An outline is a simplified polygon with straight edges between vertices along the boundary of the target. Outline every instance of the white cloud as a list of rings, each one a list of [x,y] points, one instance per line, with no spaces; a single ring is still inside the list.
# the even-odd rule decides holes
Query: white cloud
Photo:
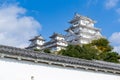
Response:
[[[0,7],[0,44],[12,46],[19,47],[24,47],[28,46],[29,42],[27,41],[34,36],[38,34],[38,29],[42,28],[41,27],[38,21],[36,21],[33,17],[29,16],[25,16],[26,12],[26,9],[23,8],[16,5],[10,5],[8,6]]]
[[[106,0],[106,1],[105,5],[106,9],[110,9],[116,6],[117,6],[117,5],[119,1],[120,0]]]
[[[115,46],[113,51],[118,52],[120,55],[120,46]]]
[[[120,44],[120,32],[116,32],[114,33],[113,33],[109,39],[112,43],[116,44]]]
[[[111,43],[114,47],[114,51],[118,52],[120,55],[120,32],[116,32],[114,33],[113,33],[109,39]]]

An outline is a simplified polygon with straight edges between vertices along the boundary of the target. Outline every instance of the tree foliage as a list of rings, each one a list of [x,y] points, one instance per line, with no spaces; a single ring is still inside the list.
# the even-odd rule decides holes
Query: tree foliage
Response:
[[[110,45],[108,40],[104,38],[100,38],[102,39],[94,40],[89,44],[81,45],[83,46],[77,45],[68,45],[65,50],[62,50],[58,53],[65,56],[67,56],[79,58],[85,59],[92,60],[92,59],[101,60],[105,61],[118,63],[119,61],[120,55],[119,57],[118,53],[114,52],[112,52],[112,48],[113,49],[111,45]]]
[[[50,49],[47,48],[43,50],[45,51],[43,52],[47,53],[51,53]]]
[[[112,51],[113,47],[110,45],[108,40],[104,38],[101,38],[97,40],[93,40],[90,44],[93,46],[96,46],[99,51],[102,52],[107,52]]]
[[[65,56],[67,56],[79,58],[86,59],[90,60],[95,59],[97,58],[97,54],[96,53],[98,52],[95,48],[87,46],[87,45],[82,46],[76,45],[71,45],[67,46],[66,50],[61,50],[59,53]]]
[[[39,49],[35,48],[34,51],[42,51]]]
[[[118,57],[119,59],[118,53],[114,52],[105,52],[107,53],[103,53],[102,55],[99,55],[103,61],[112,62],[118,63],[119,61]]]

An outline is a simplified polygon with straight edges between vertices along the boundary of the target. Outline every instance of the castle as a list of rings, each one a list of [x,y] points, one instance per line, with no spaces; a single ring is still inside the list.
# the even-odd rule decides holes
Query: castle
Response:
[[[0,45],[0,79],[3,80],[83,80],[81,79],[88,80],[120,80],[120,64],[107,62],[96,60],[88,60],[76,58],[65,56],[60,55],[50,54],[43,52],[31,50],[32,49],[37,49],[41,50],[47,48],[51,49],[51,51],[58,51],[65,48],[68,44],[76,45],[79,44],[86,44],[95,39],[98,39],[103,36],[100,34],[100,30],[96,28],[94,28],[93,23],[95,23],[88,18],[77,14],[76,14],[73,20],[69,22],[72,24],[71,27],[66,30],[67,32],[67,34],[66,35],[62,35],[57,33],[53,33],[53,35],[49,37],[52,39],[46,43],[45,40],[41,35],[37,36],[36,36],[32,39],[30,39],[31,43],[27,49],[23,49],[9,46]],[[87,20],[88,21],[92,22],[88,24]],[[72,23],[77,22],[74,24]]]
[[[66,31],[66,34],[64,35],[56,33],[52,33],[54,34],[51,36],[50,35],[51,40],[47,42],[45,42],[45,40],[41,35],[37,36],[36,36],[32,39],[30,39],[31,43],[27,48],[28,49],[37,49],[42,50],[47,48],[54,52],[54,51],[58,51],[62,49],[66,49],[65,48],[68,44],[77,45],[87,44],[91,42],[93,40],[101,38],[102,36],[100,32],[100,29],[99,29],[95,27],[94,28],[95,21],[85,16],[79,15],[81,14],[76,13],[74,16],[74,18],[68,23],[70,23],[70,27],[64,31]]]

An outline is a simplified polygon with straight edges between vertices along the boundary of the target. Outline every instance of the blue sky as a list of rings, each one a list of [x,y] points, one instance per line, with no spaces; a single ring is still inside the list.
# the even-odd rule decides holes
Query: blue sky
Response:
[[[49,39],[48,37],[54,33],[52,32],[57,32],[63,34],[65,34],[64,30],[68,28],[71,25],[68,23],[73,17],[75,12],[76,12],[82,15],[87,16],[98,22],[94,25],[96,26],[94,27],[101,28],[102,32],[101,30],[102,35],[106,36],[110,41],[113,46],[115,47],[116,51],[120,52],[120,40],[119,42],[120,36],[120,0],[1,0],[0,2],[0,6],[1,6],[0,10],[1,16],[5,11],[9,11],[8,12],[7,14],[3,16],[2,16],[5,21],[8,17],[6,18],[6,15],[8,16],[9,16],[9,13],[11,13],[12,17],[10,21],[8,19],[9,24],[15,23],[13,22],[12,21],[12,20],[16,22],[16,26],[15,24],[12,30],[11,27],[6,26],[6,24],[0,23],[1,34],[3,38],[0,39],[2,41],[1,44],[6,44],[14,46],[21,44],[24,44],[19,47],[28,45],[28,42],[26,42],[29,38],[31,38],[36,35],[41,34],[42,34],[43,37],[48,40]],[[12,38],[10,40],[6,41],[4,40],[8,38]],[[10,35],[8,36],[7,34],[3,34],[3,32],[6,32]],[[21,41],[17,41],[21,39],[21,38],[22,37],[23,38]],[[24,22],[28,21],[29,23],[29,24]],[[18,36],[21,36],[19,39],[17,36]],[[23,26],[24,23],[24,27],[20,27]],[[10,25],[8,26],[12,26],[14,25]],[[14,44],[15,42],[15,45],[11,45]],[[20,18],[20,19],[18,18],[19,16]],[[19,28],[17,27],[18,25],[19,27]],[[14,33],[11,32],[14,31]],[[12,41],[11,42],[11,43],[8,42]],[[28,26],[30,25],[31,27]],[[3,28],[4,26],[4,30]]]
[[[119,5],[116,5],[115,7],[108,9],[107,8],[105,4],[106,4],[106,0],[73,0],[35,0],[18,0],[20,6],[27,9],[28,11],[27,15],[33,16],[35,19],[39,21],[42,26],[42,31],[41,29],[40,33],[47,38],[48,36],[54,32],[64,33],[63,32],[64,30],[69,27],[69,25],[68,21],[72,19],[74,15],[75,12],[78,12],[79,14],[87,16],[97,21],[96,25],[94,26],[101,28],[102,30],[102,34],[106,36],[106,37],[110,37],[112,33],[120,31],[120,26],[119,28],[120,22],[118,20],[120,16],[116,11],[115,8],[120,7]]]

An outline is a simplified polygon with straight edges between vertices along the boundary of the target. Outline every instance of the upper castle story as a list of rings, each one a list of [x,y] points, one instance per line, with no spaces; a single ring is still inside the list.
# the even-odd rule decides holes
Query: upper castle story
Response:
[[[94,27],[94,24],[97,22],[85,16],[79,15],[81,14],[76,13],[71,21],[69,22],[70,24],[69,28],[65,30],[66,32],[66,34],[65,35],[57,33],[53,33],[52,36],[49,37],[51,38],[50,41],[46,42],[45,43],[45,39],[40,35],[41,36],[36,36],[32,39],[31,40],[30,39],[31,43],[27,49],[38,49],[42,50],[48,48],[53,51],[58,51],[62,49],[65,49],[66,46],[70,44],[74,45],[78,44],[76,45],[80,44],[78,45],[86,44],[90,43],[92,40],[101,38],[102,36],[100,30],[100,29]]]

